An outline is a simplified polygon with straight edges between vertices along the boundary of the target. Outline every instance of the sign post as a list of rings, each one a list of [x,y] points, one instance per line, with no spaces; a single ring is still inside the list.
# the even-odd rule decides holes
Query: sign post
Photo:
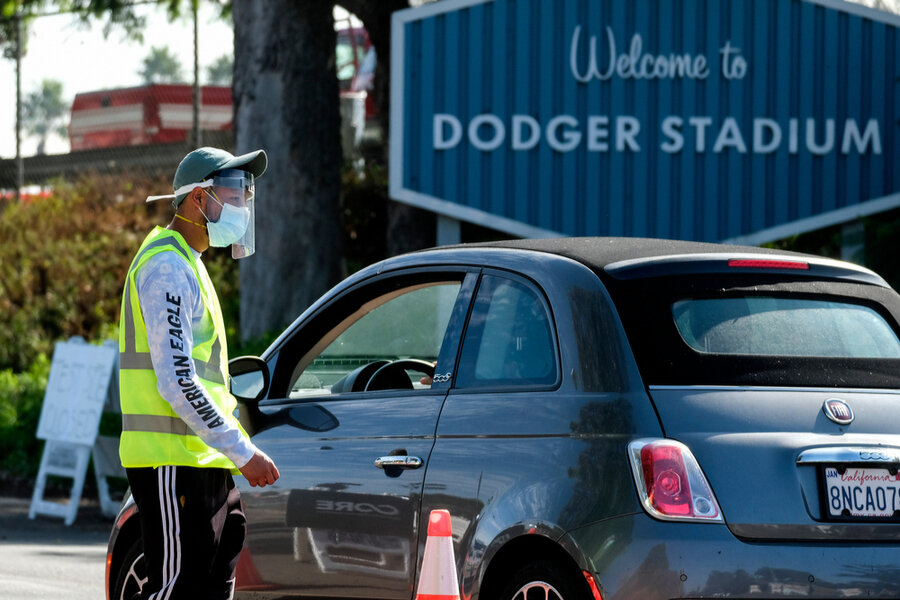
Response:
[[[97,346],[71,340],[56,345],[36,436],[47,441],[44,449],[28,517],[34,519],[37,514],[64,517],[66,525],[71,525],[75,519],[90,458],[93,453],[98,486],[103,514],[115,513],[115,504],[110,500],[105,478],[121,471],[117,456],[111,458],[109,438],[97,438],[101,413],[111,394],[111,378],[117,358],[117,349],[109,345]],[[73,482],[68,504],[46,501],[43,497],[48,475],[71,478]]]

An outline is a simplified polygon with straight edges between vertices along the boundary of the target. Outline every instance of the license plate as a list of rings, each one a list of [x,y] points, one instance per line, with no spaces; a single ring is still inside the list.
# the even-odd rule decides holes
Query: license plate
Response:
[[[896,511],[900,509],[900,473],[893,475],[886,469],[847,467],[842,474],[837,468],[827,467],[825,471],[826,501],[830,517],[880,518],[893,517]]]

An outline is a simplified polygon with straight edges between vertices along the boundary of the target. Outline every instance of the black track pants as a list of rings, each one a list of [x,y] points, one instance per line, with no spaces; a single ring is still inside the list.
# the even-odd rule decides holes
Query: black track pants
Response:
[[[139,510],[148,580],[139,596],[140,600],[224,600],[233,597],[234,573],[246,532],[246,522],[240,502],[240,494],[228,470],[205,468],[163,466],[156,468],[130,468],[126,470],[132,493]]]

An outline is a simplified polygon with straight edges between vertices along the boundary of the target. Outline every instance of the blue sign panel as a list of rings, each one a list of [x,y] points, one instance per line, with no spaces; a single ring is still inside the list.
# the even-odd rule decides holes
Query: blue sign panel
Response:
[[[390,194],[394,199],[519,235],[628,235],[712,241],[731,240],[761,242],[900,206],[900,51],[899,16],[836,0],[447,0],[393,15]]]

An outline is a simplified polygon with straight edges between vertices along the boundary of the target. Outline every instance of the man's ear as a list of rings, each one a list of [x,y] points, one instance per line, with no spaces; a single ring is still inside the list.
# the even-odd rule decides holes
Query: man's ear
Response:
[[[202,188],[197,187],[189,192],[188,198],[193,206],[202,210],[204,209],[203,203],[204,195]]]

